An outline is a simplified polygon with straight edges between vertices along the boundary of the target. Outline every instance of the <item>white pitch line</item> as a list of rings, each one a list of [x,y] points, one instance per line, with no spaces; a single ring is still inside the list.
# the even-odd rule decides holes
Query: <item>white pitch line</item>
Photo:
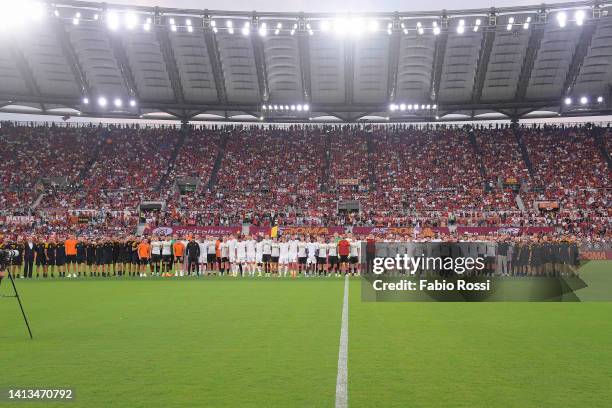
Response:
[[[349,291],[349,280],[347,274],[345,278],[344,292],[341,327],[338,361],[338,365],[336,389],[336,393],[335,408],[348,408],[348,393],[347,389],[348,369],[348,313]]]

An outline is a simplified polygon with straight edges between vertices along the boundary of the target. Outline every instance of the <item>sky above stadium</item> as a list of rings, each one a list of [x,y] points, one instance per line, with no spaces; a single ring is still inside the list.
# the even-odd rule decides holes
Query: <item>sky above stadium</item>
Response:
[[[210,9],[240,11],[247,11],[256,10],[260,11],[305,12],[367,12],[416,11],[439,10],[445,9],[450,10],[456,9],[500,7],[541,4],[543,2],[536,0],[466,0],[459,2],[455,0],[414,0],[410,1],[400,0],[380,0],[376,1],[368,0],[335,1],[323,0],[286,0],[281,2],[276,0],[235,0],[229,1],[221,0],[111,0],[108,3],[125,4],[131,4],[179,8]],[[547,4],[561,3],[566,0],[549,0]]]

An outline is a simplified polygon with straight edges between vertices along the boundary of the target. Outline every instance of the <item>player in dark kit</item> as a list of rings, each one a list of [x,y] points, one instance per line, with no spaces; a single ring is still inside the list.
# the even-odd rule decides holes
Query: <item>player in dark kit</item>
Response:
[[[49,271],[50,277],[54,277],[54,273],[56,264],[56,248],[57,244],[54,237],[50,237],[46,249],[47,271],[46,270],[43,277],[47,277],[47,273]],[[61,276],[61,275],[58,271],[58,275]]]
[[[102,275],[104,277],[111,276],[111,271],[114,260],[114,246],[113,242],[109,239],[105,239],[103,245],[102,244],[103,250],[103,265],[104,269]]]
[[[66,256],[65,245],[64,241],[60,238],[56,244],[56,263],[58,270],[58,274],[63,277],[67,276],[66,275]]]
[[[37,277],[41,277],[41,273],[40,269],[42,268],[42,276],[47,277],[47,258],[46,254],[47,244],[45,241],[41,240],[37,242],[34,247]]]
[[[78,239],[76,246],[77,253],[76,257],[77,267],[77,273],[80,278],[82,272],[84,277],[85,273],[86,256],[86,248],[85,243],[82,239]]]
[[[11,248],[10,249],[18,251],[18,255],[13,257],[10,270],[14,277],[20,278],[20,275],[23,263],[24,255],[25,245],[20,236],[17,241],[10,244]]]
[[[128,242],[130,246],[130,265],[129,276],[136,276],[139,272],[139,264],[138,249],[139,243],[133,236],[132,239]]]

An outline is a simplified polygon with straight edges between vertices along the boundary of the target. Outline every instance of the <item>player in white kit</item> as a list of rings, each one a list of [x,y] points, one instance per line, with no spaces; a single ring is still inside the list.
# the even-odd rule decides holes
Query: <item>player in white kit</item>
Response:
[[[318,275],[325,274],[323,275],[327,276],[328,266],[327,262],[328,244],[322,236],[319,240],[317,248],[317,271]]]
[[[201,276],[205,276],[207,257],[207,246],[208,248],[206,241],[201,238],[203,237],[198,237],[197,241],[200,249],[200,253],[198,261],[199,265],[199,273],[197,273]]]
[[[361,242],[357,240],[352,237],[351,236],[349,240],[350,246],[349,261],[349,265],[351,274],[358,276],[360,275],[360,262]]]
[[[316,255],[318,247],[318,244],[313,237],[311,241],[307,243],[307,269],[306,276],[314,275],[316,271]]]
[[[258,271],[258,276],[262,276],[263,256],[263,239],[259,236],[255,244],[255,258],[257,273]]]
[[[298,273],[302,274],[306,277],[307,265],[307,244],[306,239],[303,235],[299,241],[298,239],[298,251],[297,255],[298,259]]]
[[[289,243],[287,239],[282,236],[279,243],[279,275],[286,277],[288,271],[290,258],[289,260]]]
[[[246,236],[246,265],[247,271],[249,276],[254,276],[256,271],[256,242],[253,236]]]
[[[338,277],[339,269],[339,259],[337,249],[337,245],[336,238],[332,238],[328,245],[329,267],[329,277],[334,273]]]
[[[271,251],[271,241],[267,236],[262,242],[262,261],[263,263],[265,276],[270,276]]]
[[[299,243],[297,235],[288,240],[288,248],[289,266],[291,277],[294,278],[297,276],[298,266],[298,247]]]
[[[227,271],[229,274],[229,267],[228,263],[229,249],[228,244],[226,240],[226,238],[222,238],[221,237],[219,246],[221,258],[220,261],[220,274],[222,275]]]
[[[208,236],[207,241],[207,269],[209,275],[215,273],[216,267],[216,239],[212,236]]]
[[[234,235],[230,235],[230,239],[228,241],[228,247],[229,257],[228,255],[229,269],[228,274],[231,274],[233,276],[237,276],[236,252],[236,249],[237,241]]]
[[[246,267],[247,250],[246,239],[239,239],[236,244],[236,262],[241,275],[244,276]]]
[[[161,250],[162,242],[155,236],[151,242],[151,256],[152,274],[159,275],[159,268],[160,268],[159,264],[161,261]]]

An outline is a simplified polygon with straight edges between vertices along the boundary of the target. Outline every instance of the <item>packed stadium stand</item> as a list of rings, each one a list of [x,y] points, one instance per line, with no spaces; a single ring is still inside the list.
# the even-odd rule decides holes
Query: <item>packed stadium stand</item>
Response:
[[[612,133],[605,129],[585,127],[498,128],[386,126],[252,126],[139,128],[135,126],[65,127],[3,123],[0,129],[0,144],[10,147],[0,152],[2,179],[0,209],[5,216],[31,216],[34,221],[32,228],[85,232],[91,229],[121,230],[131,234],[144,218],[152,225],[192,224],[209,225],[380,225],[389,226],[446,225],[451,215],[459,225],[552,225],[574,231],[610,231],[611,169],[606,161]],[[151,200],[163,203],[157,211],[140,211],[140,203]],[[338,211],[338,202],[357,201],[359,211]],[[180,188],[186,179],[192,181],[194,189]],[[87,217],[88,223],[73,222],[77,217]]]

